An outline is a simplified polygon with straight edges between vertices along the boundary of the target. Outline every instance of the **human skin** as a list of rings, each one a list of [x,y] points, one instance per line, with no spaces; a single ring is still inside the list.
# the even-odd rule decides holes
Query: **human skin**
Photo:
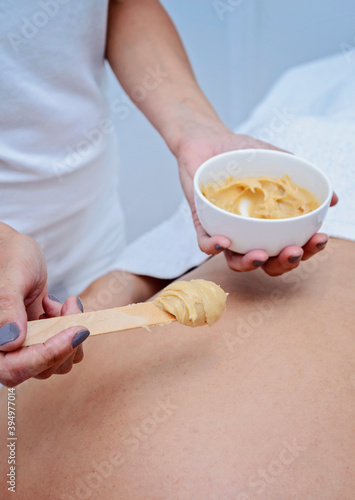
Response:
[[[214,257],[183,279],[201,278],[218,282],[229,294],[226,313],[213,327],[189,328],[176,323],[147,330],[135,330],[91,338],[87,341],[85,361],[64,378],[58,377],[42,382],[30,380],[16,389],[16,419],[18,431],[16,491],[20,499],[44,498],[59,499],[88,498],[138,500],[177,500],[191,498],[198,500],[282,500],[286,499],[341,500],[352,498],[355,490],[355,373],[354,298],[355,268],[352,264],[355,247],[353,242],[331,239],[327,249],[286,276],[272,278],[261,272],[236,274],[228,268],[222,256]],[[6,390],[0,393],[0,435],[7,436],[6,405]],[[0,450],[0,474],[3,479],[7,472],[7,451],[4,445]],[[11,498],[2,480],[1,498]]]
[[[171,280],[166,280],[145,276],[137,275],[124,271],[116,270],[102,276],[89,285],[80,295],[85,312],[123,306],[134,303],[144,302],[154,295],[163,288],[168,285]]]
[[[47,376],[49,369],[53,373],[62,374],[67,373],[74,363],[80,362],[83,358],[82,346],[78,342],[79,335],[84,341],[83,328],[79,326],[71,328],[62,332],[44,344],[35,346],[27,351],[18,349],[25,339],[27,324],[27,320],[37,319],[43,313],[56,316],[65,313],[81,313],[77,297],[70,297],[64,305],[58,301],[48,297],[46,280],[47,276],[45,259],[39,246],[33,239],[14,230],[6,224],[0,223],[0,325],[4,325],[0,329],[0,383],[9,386],[15,386],[27,379],[34,376],[42,377]],[[16,336],[12,342],[6,342],[4,331],[9,333],[8,324],[15,328]]]

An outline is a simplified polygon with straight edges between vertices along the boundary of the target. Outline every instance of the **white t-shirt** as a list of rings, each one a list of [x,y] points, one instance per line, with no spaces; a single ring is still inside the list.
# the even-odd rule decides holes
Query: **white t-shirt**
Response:
[[[79,292],[93,280],[106,272],[125,245],[123,218],[118,199],[117,181],[119,165],[114,128],[110,118],[106,96],[107,76],[104,59],[106,36],[108,1],[42,0],[38,2],[3,0],[0,7],[0,65],[1,69],[0,92],[0,220],[33,237],[40,243],[47,259],[49,291],[62,298]]]

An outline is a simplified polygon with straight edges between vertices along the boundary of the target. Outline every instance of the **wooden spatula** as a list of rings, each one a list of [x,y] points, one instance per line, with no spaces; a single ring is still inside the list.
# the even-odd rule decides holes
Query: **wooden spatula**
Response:
[[[143,327],[147,327],[155,325],[164,325],[176,321],[176,318],[172,315],[159,309],[153,302],[147,302],[104,310],[66,316],[51,318],[28,322],[28,331],[26,339],[22,345],[27,346],[44,342],[50,338],[63,330],[73,326],[83,326],[89,330],[91,336]]]

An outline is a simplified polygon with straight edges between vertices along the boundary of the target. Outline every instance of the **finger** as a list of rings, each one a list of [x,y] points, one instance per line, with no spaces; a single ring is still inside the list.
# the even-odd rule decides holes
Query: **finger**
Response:
[[[16,350],[24,342],[27,331],[27,315],[22,294],[14,288],[7,286],[0,286],[0,351],[6,352]],[[5,278],[2,282],[6,282]]]
[[[44,297],[42,303],[45,315],[50,318],[55,317],[61,316],[63,304],[61,300],[55,296],[51,294],[48,294],[50,295]]]
[[[82,345],[79,345],[74,351],[68,358],[63,357],[57,364],[50,368],[38,374],[34,378],[41,380],[47,379],[54,374],[62,375],[70,372],[72,368],[74,363],[76,364],[83,360],[84,355]],[[76,356],[79,351],[79,357]]]
[[[231,244],[230,240],[223,236],[210,236],[203,228],[199,220],[195,221],[195,225],[199,247],[205,253],[209,255],[214,255],[219,253],[228,248]]]
[[[68,298],[63,305],[55,296],[49,295],[46,299],[47,309],[51,314],[60,315],[58,314],[64,315],[77,314],[83,311],[83,306],[80,297],[73,296]],[[66,374],[71,370],[74,362],[77,363],[83,359],[83,350],[81,344],[70,356],[69,358],[64,357],[55,365],[36,376],[37,379],[46,379],[55,374]]]
[[[211,236],[206,232],[201,223],[197,214],[196,206],[194,201],[188,200],[190,206],[191,212],[192,217],[196,232],[198,241],[199,247],[203,252],[209,255],[214,255],[219,253],[226,249],[231,245],[231,241],[227,237],[221,236]]]
[[[75,351],[69,358],[56,369],[54,373],[57,374],[65,374],[70,372],[73,366],[74,356],[75,358]]]
[[[332,197],[331,201],[330,206],[333,206],[337,204],[339,200],[339,199],[336,193],[334,191]]]
[[[326,234],[322,233],[318,233],[312,237],[303,248],[304,253],[302,259],[302,260],[306,260],[323,250],[326,246],[328,241],[328,237]]]
[[[43,344],[39,344],[28,347],[21,348],[14,352],[2,353],[0,359],[0,383],[9,386],[15,386],[22,382],[43,372],[65,361],[73,352],[89,335],[88,329],[80,327],[72,327],[61,332],[48,340]]]
[[[27,321],[38,320],[38,319],[44,312],[43,303],[42,305],[43,299],[43,297],[47,295],[47,285],[45,285],[45,286],[41,293],[30,305],[26,305],[26,300],[25,302],[27,317]]]
[[[62,358],[57,364],[50,368],[40,373],[33,378],[35,378],[40,380],[44,380],[47,379],[54,374],[66,374],[70,372],[72,368],[73,364],[73,358],[75,354],[76,353],[72,353],[68,358]]]
[[[63,305],[61,314],[64,316],[69,315],[82,313],[83,311],[83,306],[80,297],[76,296],[72,296],[67,299]]]
[[[72,296],[67,299],[63,306],[62,313],[64,315],[77,314],[84,311],[83,305],[81,300],[79,296]],[[71,361],[75,364],[83,360],[84,354],[82,345],[79,345],[75,351]]]
[[[74,364],[76,364],[82,361],[84,357],[84,352],[83,347],[84,346],[80,345],[79,346],[76,350],[75,355],[73,361]]]
[[[80,297],[76,296],[72,296],[67,299],[64,304],[55,296],[51,294],[43,298],[43,306],[47,317],[56,317],[64,315],[78,314],[83,312],[83,306]]]
[[[283,250],[277,257],[272,257],[262,266],[264,271],[271,276],[278,276],[290,271],[298,267],[302,258],[303,254],[303,249],[299,247],[295,246],[289,246]]]
[[[253,250],[244,255],[240,254],[227,250],[225,253],[226,260],[229,267],[231,269],[238,272],[244,272],[254,270],[262,266],[268,259],[268,254],[263,250]]]

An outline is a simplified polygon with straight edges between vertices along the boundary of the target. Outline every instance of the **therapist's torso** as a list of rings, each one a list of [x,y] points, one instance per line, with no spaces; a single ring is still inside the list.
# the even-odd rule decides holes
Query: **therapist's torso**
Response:
[[[105,51],[108,1],[45,0],[41,2],[4,0],[0,7],[0,61],[1,69],[0,94],[0,220],[35,238],[41,245],[47,260],[50,291],[62,296],[77,292],[106,271],[124,245],[123,220],[119,204],[117,186],[118,160],[114,131],[106,98],[107,77],[104,57]]]

